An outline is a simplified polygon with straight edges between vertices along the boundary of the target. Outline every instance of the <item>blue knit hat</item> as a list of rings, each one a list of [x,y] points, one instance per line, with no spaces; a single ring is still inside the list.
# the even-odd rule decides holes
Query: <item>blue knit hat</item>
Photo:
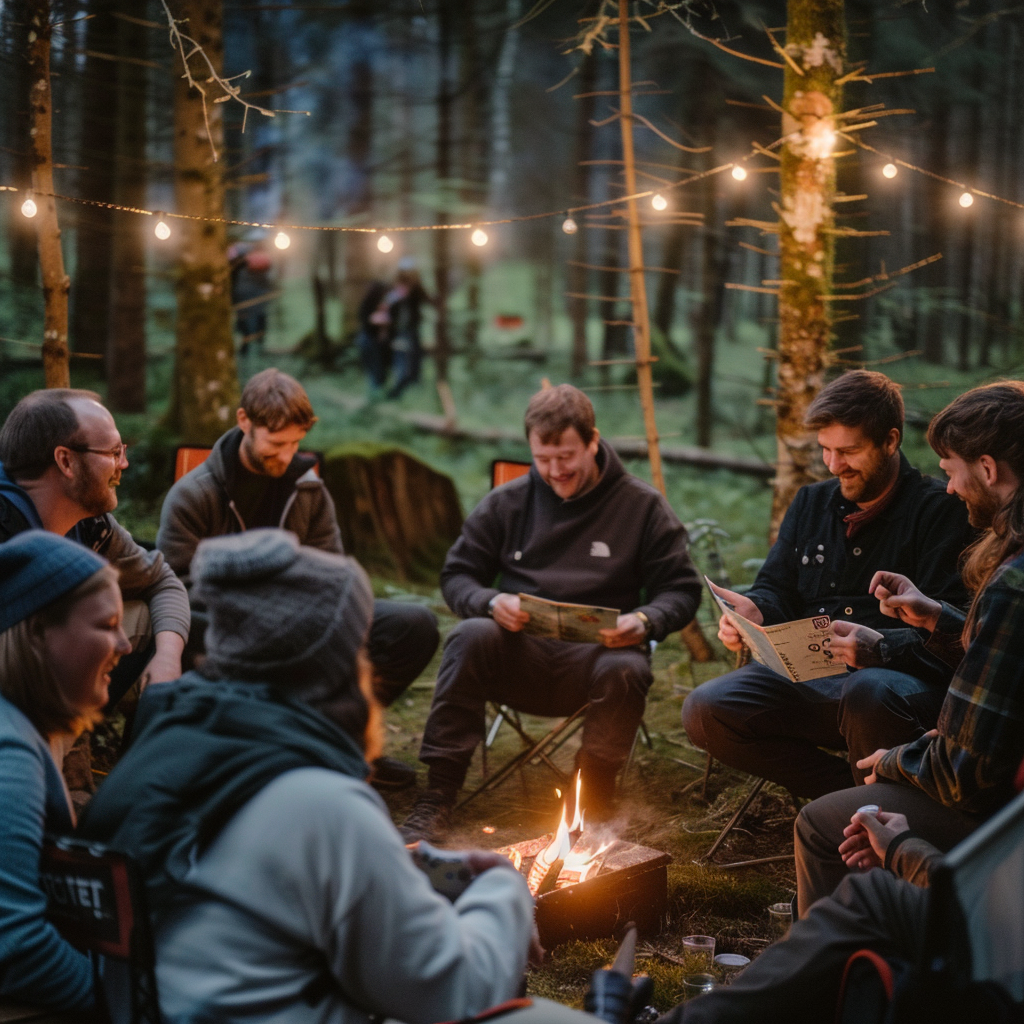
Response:
[[[30,530],[19,534],[0,546],[0,633],[25,619],[74,589],[105,566],[107,562],[91,550],[62,536],[42,530]]]

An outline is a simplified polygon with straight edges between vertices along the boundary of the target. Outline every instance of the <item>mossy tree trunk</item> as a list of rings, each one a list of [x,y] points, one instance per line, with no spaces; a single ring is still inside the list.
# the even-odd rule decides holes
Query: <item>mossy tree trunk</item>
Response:
[[[32,167],[32,185],[38,210],[35,222],[45,308],[42,353],[46,387],[70,387],[68,345],[68,296],[70,281],[64,269],[60,232],[54,197],[52,150],[52,98],[50,72],[51,26],[51,5],[49,0],[36,0],[31,6],[28,55],[30,86],[30,147]]]
[[[238,384],[231,323],[230,279],[225,224],[176,219],[171,223],[178,246],[175,396],[172,424],[188,443],[211,444],[233,421],[238,398]],[[207,218],[223,218],[225,209],[222,164],[215,155],[224,153],[223,104],[207,101],[205,118],[202,96],[180,76],[175,82],[174,117],[175,199],[178,213]],[[223,66],[222,0],[181,0],[173,7],[176,18],[189,20],[183,29],[199,43],[219,74]],[[196,59],[190,69],[198,82],[205,82],[209,73]]]
[[[831,293],[834,267],[835,117],[840,112],[841,88],[836,81],[842,76],[845,57],[845,28],[843,0],[788,0],[786,50],[793,63],[787,62],[784,85],[779,220],[781,268],[777,414],[777,469],[770,531],[773,540],[783,516],[797,490],[813,478],[817,455],[816,439],[803,426],[804,413],[822,384],[832,326],[827,296]]]

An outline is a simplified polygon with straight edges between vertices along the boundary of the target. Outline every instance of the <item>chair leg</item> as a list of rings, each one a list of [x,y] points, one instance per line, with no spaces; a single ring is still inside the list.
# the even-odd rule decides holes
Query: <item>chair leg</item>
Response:
[[[506,716],[506,719],[525,741],[529,740],[532,745],[521,751],[500,769],[483,780],[481,784],[458,803],[456,808],[462,808],[481,794],[501,784],[512,772],[532,761],[540,759],[554,772],[564,787],[570,781],[563,771],[552,762],[549,755],[558,750],[582,725],[582,717],[586,710],[585,705],[563,721],[537,742],[533,742],[519,723]]]
[[[698,859],[698,863],[714,863],[714,857],[730,833],[738,824],[753,802],[760,793],[767,779],[758,778],[739,807],[721,831],[707,853]],[[721,870],[726,870],[775,862],[788,861],[792,859],[793,854],[787,854],[714,865]],[[705,778],[710,771],[710,756]]]

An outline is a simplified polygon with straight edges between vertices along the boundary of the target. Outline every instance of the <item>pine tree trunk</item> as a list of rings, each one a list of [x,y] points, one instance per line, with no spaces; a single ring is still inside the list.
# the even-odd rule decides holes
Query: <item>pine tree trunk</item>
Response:
[[[492,95],[491,157],[488,196],[488,205],[491,210],[504,210],[508,205],[509,160],[511,149],[511,98],[519,33],[518,23],[521,15],[521,0],[506,0],[505,17],[507,23],[498,61]]]
[[[353,199],[348,205],[347,212],[350,218],[362,219],[372,209],[372,158],[374,99],[374,81],[372,64],[369,59],[357,59],[351,66],[350,128],[346,155],[352,170],[352,179],[357,182]],[[372,257],[373,236],[363,233],[352,232],[344,234],[344,269],[341,292],[343,311],[342,315],[341,340],[344,346],[359,331],[358,310],[360,302],[371,282],[373,262]],[[360,20],[365,22],[369,17],[360,10]]]
[[[439,189],[446,195],[450,194],[452,158],[452,92],[450,82],[450,65],[453,28],[453,13],[450,6],[452,0],[440,0],[438,7],[438,60],[439,64],[437,110],[438,115],[435,170]],[[451,257],[450,252],[450,232],[446,230],[433,231],[435,287],[437,305],[434,354],[437,382],[447,381],[450,352],[447,305],[450,288]],[[438,217],[438,223],[448,223],[448,210],[440,210]]]
[[[45,308],[42,353],[46,387],[70,387],[68,345],[68,294],[70,283],[64,267],[54,193],[52,151],[52,102],[50,77],[51,7],[49,0],[35,0],[31,8],[29,46],[32,182],[38,211],[35,220]]]
[[[591,158],[594,128],[590,123],[595,113],[596,97],[588,94],[595,92],[597,78],[597,57],[593,52],[583,56],[579,76],[579,92],[583,94],[577,102],[573,165],[570,175],[573,203],[585,204],[589,201],[591,169],[585,162]],[[584,372],[588,362],[587,323],[589,316],[589,302],[586,298],[573,297],[568,300],[568,310],[572,326],[572,351],[571,374],[576,379]],[[579,229],[572,240],[570,249],[574,263],[567,268],[567,290],[577,296],[587,293],[590,274],[586,267],[578,265],[588,263],[587,233]]]
[[[786,48],[803,75],[788,65],[785,70],[782,133],[786,140],[781,149],[781,203],[779,214],[781,268],[778,388],[776,412],[777,462],[771,524],[772,540],[797,489],[814,478],[817,449],[814,438],[803,426],[803,415],[822,384],[831,332],[830,308],[822,297],[831,293],[835,247],[833,203],[835,194],[834,117],[841,109],[841,89],[835,82],[842,74],[846,52],[843,0],[788,0]]]
[[[146,407],[146,244],[140,217],[129,213],[115,211],[110,296],[110,328],[107,350],[108,403],[115,412],[144,412]],[[138,65],[124,61],[117,63],[117,128],[114,194],[117,204],[138,208],[146,206],[147,71]],[[145,27],[123,19],[117,19],[117,54],[123,57],[138,57],[146,53],[149,32]]]
[[[84,205],[77,208],[76,252],[75,271],[71,294],[70,333],[75,351],[106,355],[110,325],[110,287],[114,241],[114,211],[95,206]],[[83,198],[100,202],[112,201],[109,160],[116,143],[119,92],[117,82],[119,63],[88,57],[86,66],[88,97],[81,107],[81,131],[78,163],[83,167],[78,176],[78,194]],[[85,46],[87,51],[108,53],[112,50],[111,37],[114,26],[110,0],[89,0],[88,9],[91,18],[86,24]]]
[[[238,398],[238,384],[231,321],[230,281],[225,224],[182,220],[172,221],[173,238],[179,238],[179,260],[176,285],[177,309],[175,364],[175,405],[171,420],[185,442],[210,445],[233,421]],[[223,153],[223,104],[207,103],[209,134],[204,119],[202,98],[182,77],[176,77],[174,92],[174,140],[176,213],[219,219],[226,215],[222,162],[216,159],[210,144]],[[177,18],[188,18],[187,32],[199,43],[219,73],[223,65],[223,0],[181,0],[172,10]],[[198,82],[204,82],[208,75],[196,61],[191,69]]]
[[[0,30],[10,42],[10,52],[15,55],[11,71],[12,80],[10,93],[5,97],[3,125],[5,181],[21,190],[30,188],[32,170],[30,136],[30,72],[28,59],[31,6],[30,0],[15,0],[0,6]],[[12,321],[8,327],[18,339],[29,332],[37,284],[38,260],[34,224],[20,213],[21,202],[9,201],[3,204],[7,218],[7,238],[13,302]]]

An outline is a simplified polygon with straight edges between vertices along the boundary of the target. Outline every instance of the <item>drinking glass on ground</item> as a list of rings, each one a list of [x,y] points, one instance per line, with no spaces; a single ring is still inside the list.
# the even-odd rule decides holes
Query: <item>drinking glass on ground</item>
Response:
[[[786,902],[774,903],[768,908],[774,936],[776,941],[783,939],[788,935],[792,922],[792,904]]]
[[[707,935],[691,935],[683,938],[683,955],[685,968],[688,974],[711,974],[714,966],[715,946],[715,938]]]
[[[689,1000],[712,991],[715,986],[715,980],[713,975],[705,973],[685,975],[682,982],[684,1001]]]
[[[728,986],[750,963],[749,958],[739,954],[726,953],[715,956],[714,961],[717,974],[723,985]]]

